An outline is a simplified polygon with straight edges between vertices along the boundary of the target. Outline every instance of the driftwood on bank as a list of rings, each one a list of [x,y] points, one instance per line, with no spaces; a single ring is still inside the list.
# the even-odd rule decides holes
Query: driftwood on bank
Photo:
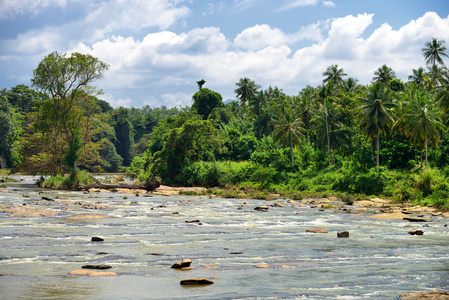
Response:
[[[157,189],[160,185],[161,184],[159,180],[158,181],[154,175],[153,175],[146,181],[144,183],[136,184],[104,184],[94,177],[89,175],[95,182],[96,183],[82,185],[84,184],[77,184],[75,187],[76,190],[88,190],[92,188],[107,189],[142,189],[148,191],[153,191]]]

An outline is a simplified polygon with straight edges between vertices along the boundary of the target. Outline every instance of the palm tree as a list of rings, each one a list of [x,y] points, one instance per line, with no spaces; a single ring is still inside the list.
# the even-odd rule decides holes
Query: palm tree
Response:
[[[447,49],[445,45],[444,46],[445,41],[439,41],[434,37],[431,42],[426,42],[425,47],[426,48],[422,48],[422,51],[427,64],[433,66],[433,67],[438,63],[444,66],[444,62],[442,58],[442,56],[449,57],[445,52]]]
[[[378,68],[374,73],[373,81],[376,82],[381,82],[386,85],[393,79],[397,78],[396,77],[395,73],[391,68],[384,64],[383,66]]]
[[[428,72],[425,73],[424,78],[425,80],[424,85],[429,92],[439,87],[444,80],[445,68],[443,67],[439,67],[438,65],[434,65],[432,66],[427,68]]]
[[[322,75],[323,77],[324,75],[325,79],[323,79],[323,84],[326,84],[331,83],[335,86],[339,86],[343,84],[345,82],[344,81],[343,77],[347,76],[347,74],[343,72],[343,69],[339,69],[337,65],[330,65]]]
[[[295,102],[295,108],[300,117],[307,136],[307,139],[310,143],[310,135],[309,133],[311,128],[313,112],[314,107],[314,103],[316,96],[316,90],[310,86],[305,87],[307,88],[302,89],[298,96],[294,98]]]
[[[335,147],[339,140],[338,136],[341,131],[339,130],[342,125],[338,118],[338,111],[339,105],[335,102],[327,101],[319,105],[318,109],[314,113],[313,123],[316,125],[315,129],[318,135],[318,141],[322,144],[326,144],[326,139],[327,141],[329,160],[329,165],[335,165]]]
[[[352,77],[350,77],[346,80],[344,80],[342,87],[342,91],[348,93],[353,92],[357,92],[358,88],[359,90],[358,80]]]
[[[246,77],[244,78],[240,78],[238,83],[235,84],[238,88],[233,91],[236,93],[237,97],[240,101],[241,105],[244,105],[245,103],[250,101],[256,94],[258,90],[259,88],[260,90],[260,85],[258,85],[253,81]]]
[[[201,90],[203,85],[207,82],[203,79],[200,80],[196,82],[199,88],[199,90]]]
[[[436,98],[436,99],[439,103],[441,108],[442,108],[445,113],[445,118],[446,122],[447,120],[446,114],[447,115],[449,111],[449,70],[445,67],[445,71],[440,81],[440,86],[437,93]]]
[[[435,146],[437,145],[440,137],[440,131],[444,130],[444,126],[441,120],[441,112],[432,100],[432,96],[430,94],[417,90],[414,97],[410,101],[406,108],[406,112],[404,117],[405,121],[405,134],[412,139],[414,143],[423,142],[425,147],[425,168],[428,169],[428,142],[429,140],[434,142]]]
[[[361,118],[360,124],[366,128],[368,138],[372,138],[376,134],[376,153],[377,171],[379,174],[379,154],[380,136],[381,132],[384,132],[388,124],[393,123],[394,117],[392,109],[396,105],[391,101],[390,91],[387,89],[379,81],[366,88],[365,95],[364,97],[359,98],[361,106],[360,116]]]
[[[419,69],[412,69],[413,74],[409,76],[408,75],[408,80],[413,82],[417,84],[423,84],[425,80],[424,78],[425,76],[425,69],[422,67],[417,68]]]
[[[296,165],[295,164],[293,149],[293,145],[298,145],[300,140],[303,135],[302,131],[303,131],[301,118],[294,113],[294,107],[292,104],[290,99],[284,99],[277,107],[276,112],[277,118],[272,120],[274,124],[274,129],[272,133],[274,141],[282,141],[283,147],[289,146],[290,149],[292,166]]]

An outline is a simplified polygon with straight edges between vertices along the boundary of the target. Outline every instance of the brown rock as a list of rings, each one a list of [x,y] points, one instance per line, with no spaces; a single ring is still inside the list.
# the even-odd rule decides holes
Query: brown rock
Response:
[[[337,237],[340,238],[348,238],[349,236],[349,231],[340,231],[342,232],[337,232]]]
[[[262,206],[258,206],[254,208],[254,210],[259,211],[268,211],[268,206],[264,205]]]
[[[255,267],[258,268],[268,268],[269,266],[265,264],[256,264]]]
[[[192,260],[190,259],[184,259],[172,265],[171,268],[177,269],[181,269],[190,267],[190,266],[192,262]]]
[[[79,215],[66,218],[69,219],[74,220],[83,219],[92,219],[109,218],[113,218],[113,216],[101,215],[90,215],[87,214],[83,215]]]
[[[327,233],[327,230],[324,228],[319,228],[315,229],[309,229],[304,232],[315,233]]]
[[[282,265],[281,268],[296,268],[296,266],[286,265]]]
[[[404,218],[403,219],[403,220],[411,222],[432,222],[432,220],[427,218],[418,218],[410,217],[406,217]]]
[[[101,272],[89,270],[75,270],[73,271],[72,271],[68,274],[75,275],[80,275],[97,276],[114,276],[118,275],[114,272]]]
[[[112,266],[108,265],[83,265],[82,268],[85,269],[108,269],[112,268]]]
[[[213,284],[214,282],[210,280],[203,278],[193,278],[189,279],[181,280],[180,284],[183,285],[206,285]]]
[[[440,291],[434,290],[430,290],[432,291],[424,292],[417,292],[404,294],[400,295],[400,298],[404,300],[416,300],[420,299],[437,300],[449,300],[449,292]]]
[[[410,230],[408,233],[411,235],[422,235],[424,234],[422,230],[416,229],[418,230]]]
[[[214,265],[204,264],[200,266],[202,267],[209,270],[210,269],[215,269],[219,267],[220,266]]]
[[[284,204],[279,202],[276,202],[275,201],[274,206],[279,207],[286,207],[288,206]]]
[[[192,219],[194,220],[186,220],[185,223],[200,223],[200,220],[196,219]]]

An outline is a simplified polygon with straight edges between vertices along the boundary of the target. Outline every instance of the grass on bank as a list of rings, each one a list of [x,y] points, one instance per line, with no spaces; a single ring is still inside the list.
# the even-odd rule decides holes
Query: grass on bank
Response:
[[[229,161],[222,162],[196,162],[183,169],[176,178],[178,185],[183,186],[202,186],[208,188],[205,192],[184,192],[185,195],[212,195],[227,198],[246,198],[271,200],[275,197],[286,198],[297,200],[308,198],[335,196],[348,203],[369,197],[380,197],[392,200],[399,203],[411,203],[424,206],[432,206],[438,209],[449,211],[449,168],[424,170],[420,168],[409,170],[390,170],[383,168],[379,174],[373,169],[361,171],[352,169],[350,167],[337,169],[327,168],[318,171],[313,169],[298,169],[294,171],[280,170],[270,167],[265,167],[250,161],[237,162]],[[73,187],[73,182],[70,176],[58,176],[42,179],[39,183],[41,187],[53,189],[69,189]],[[86,172],[80,171],[77,176],[80,184],[86,184],[93,182]]]
[[[248,198],[269,200],[273,198],[273,194],[277,194],[281,197],[299,200],[305,198],[336,196],[348,203],[367,197],[380,197],[392,200],[399,203],[411,203],[424,206],[432,206],[442,210],[449,210],[449,167],[443,170],[437,169],[424,170],[420,168],[409,170],[390,170],[383,168],[379,174],[373,169],[358,171],[348,168],[334,169],[326,168],[319,171],[313,170],[298,170],[294,172],[280,171],[270,167],[264,167],[251,162],[200,162],[192,164],[178,175],[177,181],[186,186],[201,186],[211,188],[205,194],[211,194],[222,197],[237,198]]]

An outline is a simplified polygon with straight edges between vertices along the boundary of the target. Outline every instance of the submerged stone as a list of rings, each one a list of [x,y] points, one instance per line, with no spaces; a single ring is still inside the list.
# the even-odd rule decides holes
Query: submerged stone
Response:
[[[315,229],[309,229],[304,232],[315,233],[327,233],[327,230],[324,228],[319,228]]]

